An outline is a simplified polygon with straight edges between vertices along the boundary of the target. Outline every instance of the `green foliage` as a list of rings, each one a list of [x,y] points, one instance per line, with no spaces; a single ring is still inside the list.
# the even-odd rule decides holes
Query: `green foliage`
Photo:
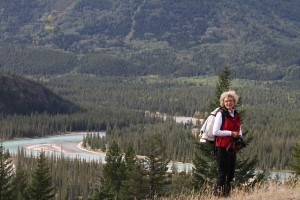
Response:
[[[56,199],[86,199],[91,196],[95,189],[98,185],[98,178],[102,171],[102,163],[97,162],[93,161],[88,161],[81,159],[64,157],[63,154],[59,155],[49,154],[47,158],[47,167],[49,167],[49,173],[51,177],[53,184],[53,193]],[[19,198],[23,200],[29,199],[28,194],[30,187],[32,187],[32,183],[36,173],[36,170],[31,169],[37,169],[40,161],[36,157],[32,155],[29,156],[24,153],[26,153],[23,149],[19,149],[16,159],[17,166],[16,167],[16,173],[13,180],[13,188],[14,190],[13,199],[17,199]],[[22,187],[20,192],[20,187]]]
[[[158,132],[162,134],[162,139],[164,144],[166,148],[164,152],[166,156],[170,158],[174,161],[191,162],[193,155],[193,147],[192,143],[193,139],[191,135],[191,130],[185,127],[181,124],[177,124],[171,121],[160,123],[157,122],[153,123],[148,123],[136,125],[131,125],[128,127],[119,128],[115,127],[106,131],[106,136],[102,138],[97,136],[97,134],[91,134],[87,135],[85,140],[92,149],[100,149],[104,150],[106,144],[110,144],[114,141],[118,141],[119,145],[123,152],[127,151],[126,150],[126,146],[131,143],[135,151],[140,155],[144,155],[144,150],[145,138],[152,134],[154,132]]]
[[[115,142],[114,141],[108,149],[105,160],[106,162],[103,168],[103,172],[102,185],[99,192],[95,195],[94,199],[118,199],[121,188],[121,184],[122,182],[125,178],[125,167],[126,167],[123,161],[122,160],[123,156],[121,152],[117,143]]]
[[[80,59],[80,68],[77,70],[81,73],[86,74],[94,74],[104,76],[127,76],[138,75],[139,71],[136,70],[133,63],[123,58],[119,58],[119,57],[96,53],[92,53],[94,54],[88,54],[84,57]]]
[[[299,13],[290,11],[300,9],[297,0],[279,2],[259,1],[243,2],[239,0],[235,0],[225,4],[221,1],[205,1],[197,2],[190,0],[184,2],[168,0],[162,1],[152,1],[134,0],[125,2],[121,0],[98,0],[96,6],[94,1],[80,0],[73,1],[69,0],[60,1],[56,0],[48,1],[34,0],[30,2],[11,0],[8,4],[5,0],[0,2],[2,10],[0,16],[2,20],[0,30],[0,43],[4,45],[0,50],[0,69],[9,70],[18,73],[31,75],[62,74],[79,71],[85,73],[96,72],[103,75],[117,75],[121,74],[130,75],[153,74],[180,76],[213,75],[229,62],[236,77],[260,80],[279,80],[283,78],[295,79],[299,78],[299,32]],[[85,68],[85,63],[81,62],[81,57],[90,56],[90,52],[100,52],[107,55],[107,59],[95,59],[95,64],[89,65]],[[104,63],[114,63],[110,69]],[[116,66],[123,66],[120,71],[116,70]]]
[[[161,196],[166,194],[167,193],[166,188],[166,186],[170,184],[170,180],[167,176],[167,172],[168,168],[167,166],[170,160],[168,159],[164,156],[165,148],[161,135],[161,133],[155,132],[147,137],[146,136],[146,140],[144,144],[143,155],[145,155],[144,161],[145,165],[145,171],[147,178],[147,182],[149,185],[148,194],[148,198],[152,199],[156,196]]]
[[[290,164],[295,174],[299,175],[300,173],[300,144],[296,144],[293,148],[292,154],[293,158],[293,160]]]
[[[146,198],[148,185],[146,184],[146,180],[142,166],[142,163],[138,159],[135,153],[131,144],[130,143],[126,149],[125,156],[125,167],[126,165],[125,174],[125,179],[122,181],[119,199],[142,199]]]
[[[195,140],[194,142],[195,146],[195,150],[193,162],[194,167],[192,169],[192,184],[194,189],[198,191],[203,191],[203,192],[209,189],[215,184],[216,176],[217,169],[216,156],[214,155],[215,149],[214,143],[199,143],[201,142]]]
[[[175,195],[186,194],[190,194],[190,193],[192,190],[192,177],[190,173],[182,172],[178,172],[180,173],[174,173],[173,175],[171,187],[171,194]]]
[[[146,137],[144,145],[144,158],[137,158],[131,144],[128,145],[126,149],[125,156],[123,156],[117,143],[113,141],[108,150],[106,157],[106,162],[103,168],[103,175],[101,179],[102,185],[91,199],[141,199],[148,198],[152,199],[156,196],[164,196],[167,192],[167,186],[170,185],[171,178],[167,174],[169,160],[164,157],[165,151],[160,134],[155,133]]]
[[[296,121],[298,121],[297,108],[291,108],[283,109],[280,113],[274,109],[274,105],[269,105],[263,106],[256,104],[256,109],[254,110],[249,109],[249,107],[245,108],[247,111],[244,121],[248,123],[243,124],[243,129],[247,130],[257,130],[253,133],[254,135],[253,142],[245,149],[244,153],[252,158],[256,156],[260,160],[259,165],[260,169],[288,169],[290,163],[292,158],[291,151],[292,153],[292,147],[297,144],[298,138],[298,131],[299,125]],[[251,124],[257,120],[256,125]],[[256,120],[254,116],[259,116]],[[285,125],[292,123],[294,125]],[[282,152],[290,152],[286,154]],[[261,113],[263,109],[263,113]],[[258,111],[258,115],[256,111]]]
[[[12,160],[8,151],[6,152],[4,148],[2,143],[0,143],[0,200],[13,200],[13,193],[14,191],[12,189],[13,173],[12,175],[13,169],[13,164]]]
[[[212,99],[210,104],[209,108],[211,111],[218,107],[220,107],[220,97],[222,93],[229,90],[230,88],[232,79],[230,75],[230,68],[227,66],[219,72],[218,76],[218,80],[216,84],[215,95],[214,94],[214,99]]]
[[[30,186],[29,191],[30,199],[35,200],[47,200],[54,199],[55,193],[54,195],[54,191],[52,179],[48,165],[44,152],[40,152],[40,153],[37,159],[38,164],[33,175],[32,182]]]
[[[237,155],[236,166],[235,176],[234,183],[235,186],[239,187],[243,185],[246,186],[246,190],[250,190],[251,187],[252,189],[258,184],[265,180],[267,176],[267,174],[265,171],[261,173],[257,172],[256,172],[259,161],[256,155],[252,156],[249,155],[244,153],[248,148],[240,150]],[[243,138],[245,142],[247,147],[252,143],[254,138],[253,134],[254,133],[250,131],[246,133],[244,129],[244,134]]]
[[[53,49],[48,47],[39,47],[19,45],[5,45],[0,47],[0,55],[1,59],[0,64],[0,71],[10,71],[20,75],[56,75],[68,73],[72,71],[77,65],[77,56],[71,52],[67,52]]]
[[[18,200],[29,200],[28,187],[28,176],[23,166],[23,164],[19,159],[16,168],[16,172],[13,181],[13,199]]]
[[[95,130],[100,131],[104,130],[108,127],[113,127],[114,126],[122,128],[122,127],[127,126],[131,123],[134,124],[139,123],[143,121],[143,114],[139,111],[134,111],[126,109],[120,108],[111,108],[100,107],[100,108],[93,110],[89,112],[80,113],[76,113],[71,115],[50,115],[45,113],[41,114],[32,114],[29,116],[14,115],[10,115],[6,116],[0,115],[0,138],[4,139],[18,137],[27,137],[42,136],[60,133],[64,133],[74,131],[93,131]],[[125,114],[119,117],[118,115],[120,112]]]

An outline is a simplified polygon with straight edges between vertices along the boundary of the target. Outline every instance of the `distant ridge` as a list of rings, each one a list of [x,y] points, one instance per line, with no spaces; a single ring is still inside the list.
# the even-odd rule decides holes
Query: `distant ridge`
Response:
[[[234,0],[230,1],[214,0],[203,0],[199,1],[191,0],[182,1],[166,0],[162,1],[132,0],[128,1],[120,0],[61,0],[41,1],[35,0],[29,1],[12,0],[8,1],[0,1],[1,10],[0,15],[0,69],[7,70],[23,75],[47,75],[67,73],[78,69],[79,72],[106,76],[115,75],[145,75],[190,76],[214,75],[225,66],[231,66],[232,74],[237,78],[260,80],[298,80],[300,76],[300,7],[299,0],[279,1],[257,0],[248,1]],[[100,54],[105,58],[104,62],[98,58]],[[99,54],[93,57],[88,54]]]
[[[0,113],[5,114],[18,114],[27,115],[33,113],[38,113],[59,114],[68,114],[80,111],[80,107],[58,96],[48,89],[35,82],[26,79],[20,76],[9,74],[0,73]]]

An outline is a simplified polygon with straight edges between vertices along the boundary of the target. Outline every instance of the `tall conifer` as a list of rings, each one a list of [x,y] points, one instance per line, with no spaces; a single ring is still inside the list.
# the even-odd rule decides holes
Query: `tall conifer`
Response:
[[[148,178],[149,190],[148,194],[148,198],[152,199],[156,196],[160,196],[165,194],[167,192],[165,187],[171,183],[167,176],[167,172],[168,168],[167,166],[170,160],[165,157],[165,146],[162,141],[161,135],[157,134],[159,133],[155,133],[147,136],[144,145],[145,164],[146,174]]]
[[[209,109],[211,111],[220,106],[219,99],[221,95],[224,91],[228,91],[230,88],[232,79],[230,76],[230,72],[229,67],[226,66],[219,74],[218,76],[218,80],[216,84],[215,96],[214,97],[210,102]]]
[[[125,165],[123,161],[122,160],[123,156],[118,145],[114,140],[109,148],[105,158],[106,162],[103,168],[103,176],[101,180],[102,184],[102,185],[99,190],[93,198],[98,200],[103,199],[119,199],[119,195],[121,188],[121,184],[122,182],[125,178]]]
[[[145,177],[143,172],[142,165],[138,159],[133,148],[131,143],[126,149],[125,156],[125,179],[122,181],[120,195],[120,199],[144,199],[146,196],[147,189],[147,184],[145,184]]]
[[[10,156],[9,152],[5,152],[5,149],[2,143],[0,143],[0,200],[8,200],[13,199],[12,192],[12,180],[13,176],[12,171],[13,173],[13,167],[12,160]]]
[[[47,161],[44,152],[40,152],[40,153],[37,159],[38,164],[33,176],[32,184],[29,189],[30,199],[33,200],[49,200],[54,199],[55,193],[54,195],[54,190],[52,181],[52,177],[51,177],[49,168],[47,165]]]
[[[26,172],[23,168],[22,164],[20,160],[19,159],[16,168],[16,172],[15,176],[13,180],[13,186],[14,194],[13,192],[14,198],[16,200],[29,200],[28,187],[28,178]]]

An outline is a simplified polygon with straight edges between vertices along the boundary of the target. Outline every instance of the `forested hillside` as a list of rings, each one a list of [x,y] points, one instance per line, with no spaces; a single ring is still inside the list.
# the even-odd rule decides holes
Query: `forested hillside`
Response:
[[[265,80],[292,79],[299,79],[300,75],[299,39],[300,31],[300,6],[297,0],[272,2],[265,0],[242,1],[238,0],[228,2],[220,1],[196,1],[192,0],[182,1],[167,0],[159,1],[134,0],[130,1],[118,0],[52,0],[48,1],[36,0],[10,1],[0,0],[1,11],[0,16],[0,41],[2,48],[6,49],[5,45],[17,45],[17,52],[0,52],[0,69],[7,69],[18,73],[35,74],[48,74],[44,69],[45,65],[51,66],[48,73],[57,73],[59,68],[60,73],[67,73],[77,65],[81,73],[96,73],[102,75],[131,74],[135,75],[148,74],[184,76],[212,75],[225,65],[231,65],[234,77]],[[29,46],[34,47],[35,59],[28,61],[31,57],[20,57],[23,63],[31,64],[32,69],[18,69],[6,60],[8,55],[24,55],[19,49],[26,51]],[[52,62],[43,65],[38,61],[44,59]],[[50,51],[54,49],[60,49],[66,51],[59,53]],[[62,58],[52,59],[53,53]],[[111,69],[107,62],[116,64]],[[46,50],[35,48],[47,46]],[[86,68],[85,61],[89,63]],[[37,70],[37,66],[42,69]]]
[[[80,107],[58,96],[48,89],[41,85],[32,81],[24,79],[24,78],[8,74],[0,74],[0,114],[6,114],[4,115],[13,114],[18,114],[29,115],[33,113],[38,113],[59,114],[69,114],[81,111]]]

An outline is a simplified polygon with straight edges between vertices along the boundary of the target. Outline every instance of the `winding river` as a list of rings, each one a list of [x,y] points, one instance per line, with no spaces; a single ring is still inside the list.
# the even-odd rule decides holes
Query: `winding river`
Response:
[[[105,157],[105,153],[99,153],[87,150],[81,147],[81,143],[83,139],[87,132],[79,132],[77,133],[71,133],[62,135],[50,136],[40,138],[26,139],[19,139],[3,141],[3,145],[5,149],[9,150],[10,153],[14,154],[18,152],[18,148],[24,148],[27,154],[31,154],[35,155],[42,150],[46,152],[57,153],[57,155],[62,155],[67,156],[73,158],[80,158],[85,159],[90,161],[91,160],[104,161]],[[100,132],[100,136],[104,136],[105,134],[104,132]]]
[[[40,138],[26,139],[17,139],[4,141],[2,142],[5,149],[10,151],[9,152],[13,154],[18,153],[18,148],[24,148],[29,156],[32,153],[35,157],[41,151],[48,153],[55,153],[59,156],[61,155],[73,158],[79,158],[84,159],[88,161],[95,160],[93,161],[105,162],[105,153],[91,151],[84,149],[81,145],[83,138],[87,133],[85,132],[70,133],[62,135],[50,136]],[[169,163],[169,169],[172,169],[172,166],[176,166],[177,171],[190,171],[193,165],[189,163],[180,163]],[[100,136],[104,136],[106,132],[99,132]]]

